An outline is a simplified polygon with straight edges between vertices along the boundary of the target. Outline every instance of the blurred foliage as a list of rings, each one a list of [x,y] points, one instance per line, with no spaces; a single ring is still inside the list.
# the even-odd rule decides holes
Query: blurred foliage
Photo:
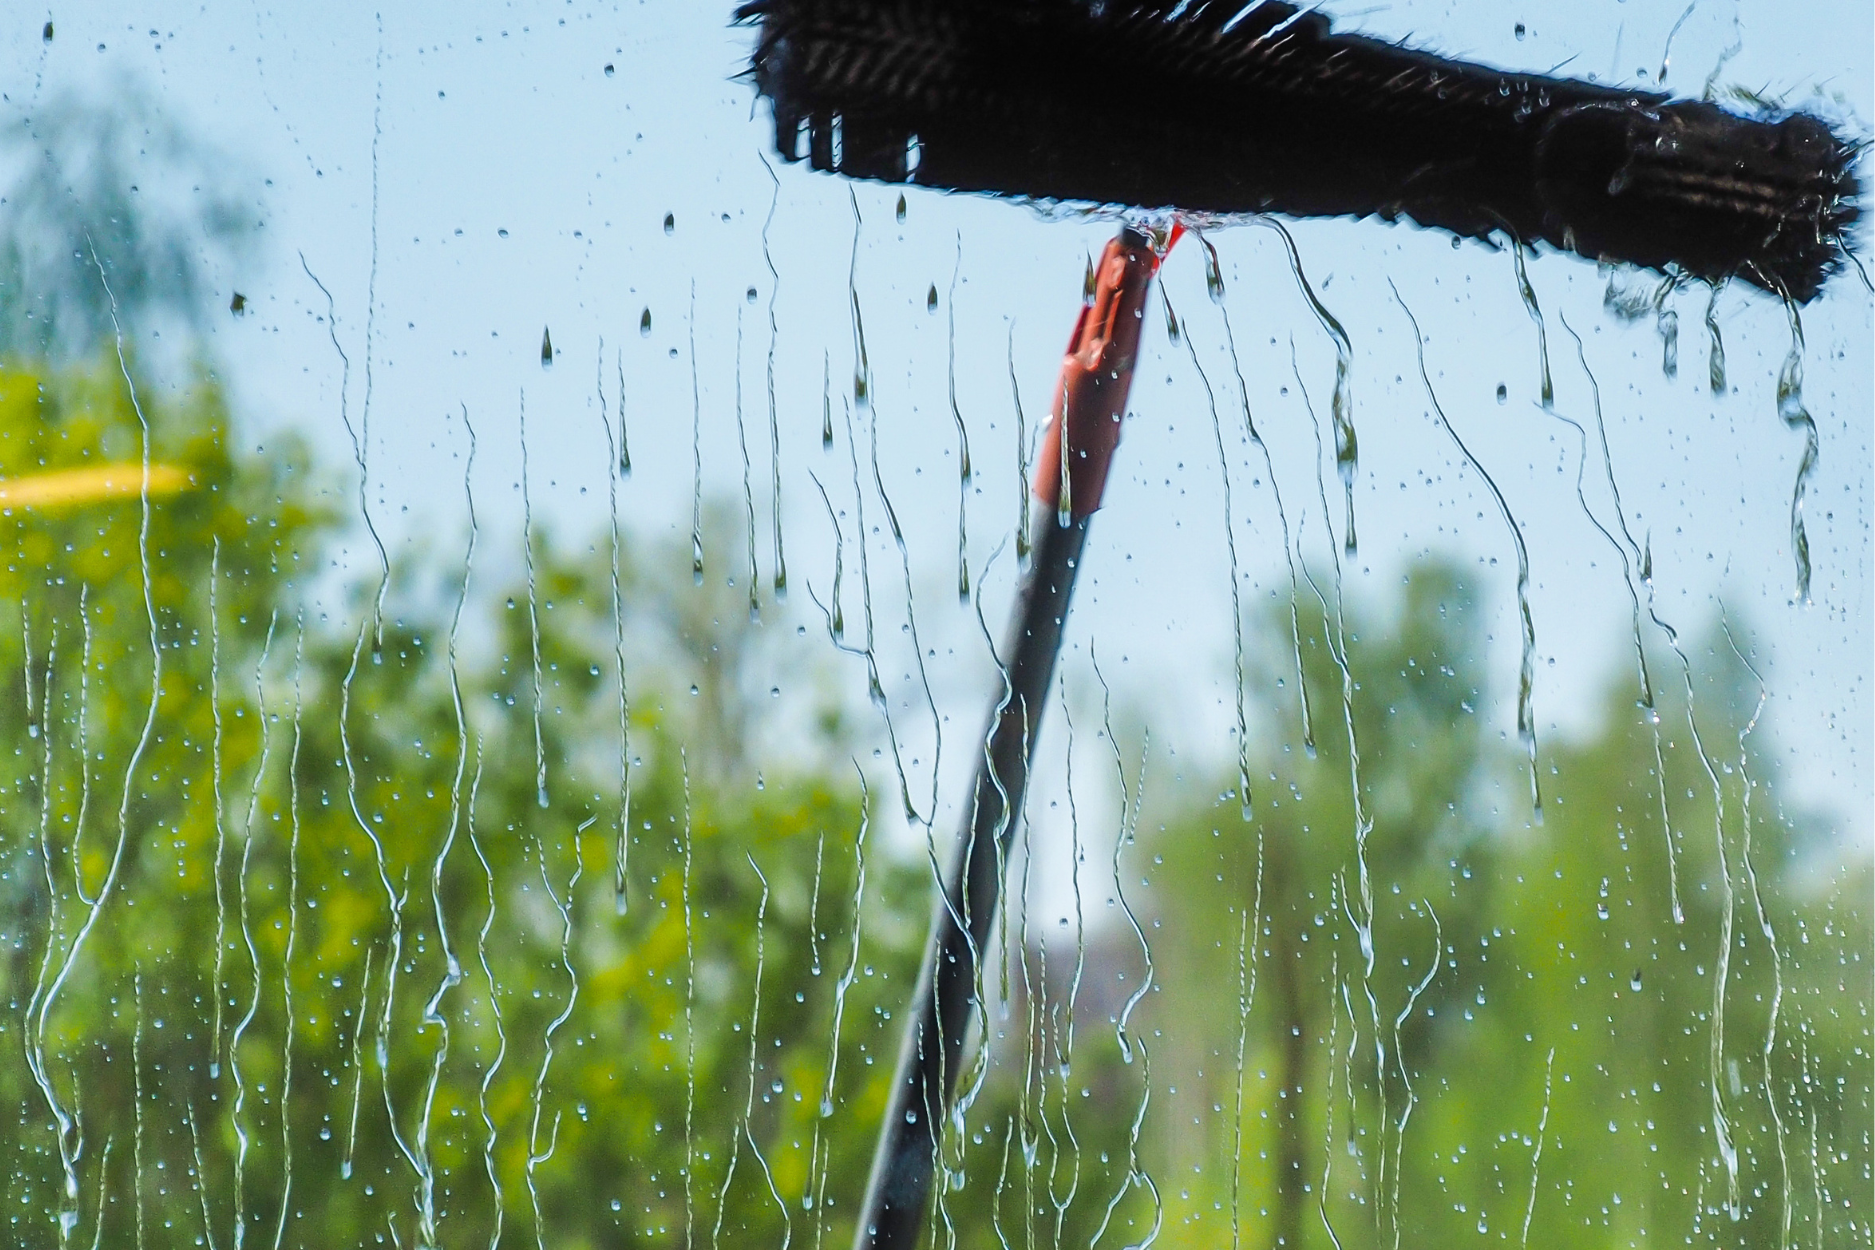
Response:
[[[203,327],[218,301],[205,276],[206,262],[245,259],[261,223],[258,207],[234,190],[240,180],[234,163],[170,121],[144,92],[125,84],[107,101],[68,95],[49,100],[0,142],[0,169],[14,174],[1,200],[8,224],[0,236],[0,353],[33,358],[82,359],[113,336],[113,312],[124,327],[173,332],[182,343]]]
[[[1533,822],[1523,756],[1481,717],[1485,647],[1475,589],[1449,566],[1417,567],[1392,611],[1304,616],[1301,642],[1315,738],[1310,750],[1295,698],[1286,603],[1251,628],[1266,644],[1252,688],[1277,692],[1253,741],[1253,820],[1227,782],[1183,774],[1176,761],[1146,758],[1147,818],[1136,832],[1116,810],[1085,841],[1125,840],[1119,873],[1089,853],[1081,889],[1117,902],[1123,880],[1151,951],[1107,912],[1086,945],[1029,949],[1038,988],[1006,1047],[1011,1078],[986,1098],[967,1158],[973,1176],[998,1175],[1008,1138],[1035,1223],[1071,1244],[1136,1244],[1156,1229],[1159,1246],[1383,1246],[1499,1242],[1530,1246],[1637,1245],[1656,1240],[1775,1247],[1862,1238],[1870,1221],[1870,862],[1815,819],[1782,807],[1773,752],[1757,722],[1761,685],[1718,621],[1703,644],[1649,656],[1652,673],[1669,675],[1653,714],[1637,705],[1633,674],[1609,687],[1590,733],[1542,742],[1546,820]],[[1020,1232],[1019,1215],[982,1228],[981,1203],[952,1203],[973,1245]],[[1146,976],[1151,990],[1126,1028],[1122,1013]],[[1080,1017],[1077,1048],[1066,1053],[1064,1019]]]
[[[542,705],[538,756],[549,760],[547,807],[536,786],[533,643],[523,586],[468,600],[494,616],[493,645],[453,658],[449,613],[376,618],[369,585],[356,595],[354,630],[306,614],[307,587],[334,529],[330,498],[292,446],[235,457],[218,393],[205,384],[172,403],[144,404],[153,459],[187,466],[193,489],[143,509],[138,498],[4,516],[8,589],[24,613],[0,644],[13,766],[0,798],[6,841],[7,1034],[0,1083],[18,1111],[7,1147],[26,1240],[56,1245],[58,1211],[71,1212],[73,1238],[173,1240],[273,1239],[285,1203],[287,1244],[368,1244],[383,1230],[486,1242],[501,1216],[516,1245],[544,1230],[559,1244],[662,1243],[716,1221],[728,1152],[741,1154],[726,1208],[737,1235],[801,1220],[803,1193],[850,1208],[863,1185],[870,1134],[845,1127],[876,1118],[896,1038],[889,1024],[921,937],[923,866],[882,858],[866,865],[864,944],[852,966],[864,790],[851,769],[744,779],[740,732],[712,710],[743,711],[746,671],[718,674],[726,694],[690,713],[681,689],[707,667],[754,654],[728,635],[751,628],[740,599],[654,588],[629,559],[621,571],[632,691],[629,883],[622,912],[612,884],[619,820],[620,727],[609,560],[536,553]],[[141,455],[141,428],[114,360],[91,371],[0,375],[0,477]],[[767,970],[755,1016],[757,954]],[[696,1152],[686,1194],[686,1136]]]
[[[0,478],[143,458],[182,468],[190,488],[149,503],[115,497],[0,515],[17,626],[0,632],[11,768],[0,794],[7,980],[0,1087],[16,1109],[5,1139],[20,1244],[109,1244],[287,1244],[806,1244],[849,1239],[929,902],[924,857],[864,832],[872,810],[831,692],[768,700],[764,673],[815,673],[719,579],[691,586],[687,552],[624,541],[615,625],[609,536],[572,558],[537,536],[532,610],[525,585],[483,585],[463,555],[391,572],[395,587],[444,579],[444,592],[377,612],[376,584],[357,585],[342,620],[306,610],[339,527],[338,493],[289,441],[240,455],[212,381],[135,406],[114,355],[90,367],[0,374]],[[1136,807],[1116,809],[1117,781],[1080,779],[1076,827],[1086,932],[1011,912],[1007,996],[992,975],[992,1042],[948,1154],[936,1244],[1128,1244],[1374,1246],[1499,1239],[1533,1246],[1623,1245],[1668,1235],[1730,1245],[1834,1244],[1868,1226],[1869,862],[1844,864],[1824,827],[1782,808],[1751,675],[1719,630],[1689,652],[1697,741],[1683,696],[1658,700],[1673,866],[1648,716],[1617,683],[1592,733],[1543,743],[1547,822],[1532,824],[1520,755],[1486,722],[1476,591],[1449,567],[1427,564],[1389,612],[1305,616],[1302,643],[1315,749],[1305,750],[1286,644],[1263,652],[1252,688],[1275,691],[1253,736],[1253,819],[1208,770],[1079,723],[1083,758],[1109,754]],[[759,724],[787,720],[794,764],[757,771]],[[622,757],[630,764],[627,891],[614,894]],[[1719,1118],[1739,1168],[1734,1221]],[[617,654],[632,698],[623,746]],[[1273,617],[1253,637],[1287,639]]]

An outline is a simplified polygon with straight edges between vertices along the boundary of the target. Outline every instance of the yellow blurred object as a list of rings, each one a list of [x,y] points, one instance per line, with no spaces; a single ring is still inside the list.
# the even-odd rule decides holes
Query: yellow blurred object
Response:
[[[140,462],[118,462],[83,468],[58,470],[9,479],[0,479],[0,510],[22,507],[53,508],[111,500],[139,498],[143,492],[145,468]],[[148,493],[151,498],[175,494],[194,485],[188,472],[176,466],[152,463],[148,467]]]

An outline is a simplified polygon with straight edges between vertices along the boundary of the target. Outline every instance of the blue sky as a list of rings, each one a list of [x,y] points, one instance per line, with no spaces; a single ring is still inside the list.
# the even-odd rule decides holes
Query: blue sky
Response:
[[[339,467],[352,455],[340,412],[363,419],[369,326],[369,467],[372,514],[394,546],[453,554],[462,522],[463,404],[481,436],[474,483],[492,567],[520,565],[519,412],[525,391],[533,514],[564,538],[602,526],[608,482],[594,378],[614,404],[622,370],[634,472],[620,494],[634,533],[688,535],[696,437],[706,492],[742,499],[736,347],[764,579],[769,576],[768,308],[772,297],[783,529],[791,584],[828,593],[834,543],[811,471],[852,511],[840,402],[853,370],[850,265],[872,368],[877,430],[881,475],[907,528],[916,611],[947,736],[935,792],[954,805],[994,673],[971,611],[956,602],[957,434],[947,395],[952,314],[957,395],[976,473],[964,505],[972,577],[1012,532],[1019,502],[1012,363],[1032,434],[1046,411],[1085,265],[1113,225],[1008,203],[915,190],[859,185],[765,162],[770,123],[738,74],[752,37],[711,4],[465,4],[378,15],[365,5],[277,6],[243,3],[95,3],[67,14],[13,16],[0,45],[14,124],[64,93],[99,96],[134,83],[223,154],[226,176],[265,222],[255,258],[216,281],[247,296],[252,316],[218,319],[211,347],[257,442],[281,426],[303,431]],[[1537,405],[1538,349],[1506,252],[1380,223],[1307,222],[1293,228],[1308,274],[1353,339],[1360,554],[1345,570],[1352,595],[1384,599],[1413,557],[1440,552],[1479,570],[1492,630],[1490,715],[1511,733],[1518,650],[1510,537],[1482,480],[1431,417],[1402,300],[1419,319],[1439,403],[1507,498],[1530,547],[1540,735],[1574,732],[1631,643],[1621,563],[1576,500],[1577,422],[1593,422],[1589,385],[1563,321],[1585,339],[1630,527],[1652,545],[1661,615],[1696,628],[1724,605],[1773,684],[1768,730],[1790,755],[1790,800],[1835,812],[1847,844],[1867,853],[1871,835],[1871,320],[1869,291],[1851,274],[1804,313],[1806,395],[1823,447],[1806,514],[1815,567],[1814,605],[1793,606],[1787,511],[1802,440],[1778,421],[1772,389],[1791,340],[1783,308],[1735,286],[1717,304],[1733,385],[1723,397],[1706,392],[1705,289],[1678,292],[1681,370],[1666,379],[1652,323],[1622,323],[1602,309],[1607,276],[1569,256],[1535,258],[1529,272],[1547,319],[1557,416]],[[1154,720],[1155,739],[1188,754],[1227,760],[1234,717],[1225,507],[1211,413],[1188,354],[1150,327],[1114,478],[1094,533],[1063,672],[1076,707],[1096,708],[1089,649]],[[1270,470],[1246,439],[1225,337],[1226,312],[1291,533],[1315,568],[1328,569],[1315,437],[1290,360],[1325,417],[1334,353],[1300,297],[1276,234],[1247,224],[1214,232],[1229,293],[1222,309],[1207,301],[1198,247],[1183,245],[1163,277],[1213,385],[1223,419],[1245,603],[1290,594]],[[1493,63],[1652,86],[1681,2],[1585,0],[1566,9],[1454,0],[1445,3],[1324,5],[1340,24]],[[1736,34],[1742,42],[1720,77],[1869,130],[1872,22],[1865,2],[1807,5],[1802,23],[1772,0],[1697,3],[1674,39],[1668,89],[1695,94]],[[894,546],[870,534],[884,670],[926,788],[933,763]],[[353,373],[342,397],[342,371],[300,256],[332,291]],[[1000,622],[1013,581],[1006,550],[985,585],[985,615]],[[820,450],[823,370],[832,378],[836,450]],[[770,625],[819,624],[800,588]],[[863,703],[863,677],[824,648],[815,654]],[[1613,498],[1590,462],[1589,502],[1610,522]],[[360,532],[346,548],[354,569],[376,563]],[[731,573],[740,552],[710,553],[711,576]],[[1339,484],[1328,474],[1328,512],[1340,527]],[[561,354],[541,370],[543,326]]]

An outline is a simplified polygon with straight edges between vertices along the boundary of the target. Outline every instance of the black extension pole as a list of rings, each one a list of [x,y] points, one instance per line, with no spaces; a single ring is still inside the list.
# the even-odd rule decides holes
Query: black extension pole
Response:
[[[1005,655],[1007,687],[992,711],[959,847],[935,907],[927,952],[908,1011],[903,1043],[855,1236],[856,1250],[899,1250],[919,1244],[946,1116],[951,1106],[999,897],[1071,596],[1093,510],[1097,507],[1127,398],[1146,296],[1160,257],[1146,236],[1127,228],[1105,249],[1092,302],[1084,306],[1064,363],[1054,416],[1037,466],[1036,492],[1042,508],[1030,567],[1020,585]]]
[[[1008,697],[993,712],[962,841],[934,913],[929,944],[916,988],[855,1239],[857,1250],[895,1250],[919,1243],[945,1117],[951,1104],[976,995],[979,954],[986,953],[1005,866],[1019,817],[1039,723],[1055,668],[1063,625],[1091,518],[1081,517],[1062,528],[1051,511],[1039,521],[1032,565],[1019,590],[1008,662]]]

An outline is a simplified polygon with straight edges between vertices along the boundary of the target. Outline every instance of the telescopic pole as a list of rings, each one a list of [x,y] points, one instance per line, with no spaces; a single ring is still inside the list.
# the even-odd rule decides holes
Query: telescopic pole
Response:
[[[903,1043],[855,1236],[856,1250],[901,1250],[918,1245],[942,1135],[942,1121],[949,1115],[985,956],[1065,621],[1092,514],[1099,503],[1128,395],[1150,285],[1164,253],[1142,232],[1127,226],[1108,244],[1098,267],[1092,300],[1084,303],[1065,358],[1033,488],[1040,504],[1032,562],[1019,587],[1007,645],[1006,692],[993,709],[960,843],[934,912],[929,943],[908,1013]]]

